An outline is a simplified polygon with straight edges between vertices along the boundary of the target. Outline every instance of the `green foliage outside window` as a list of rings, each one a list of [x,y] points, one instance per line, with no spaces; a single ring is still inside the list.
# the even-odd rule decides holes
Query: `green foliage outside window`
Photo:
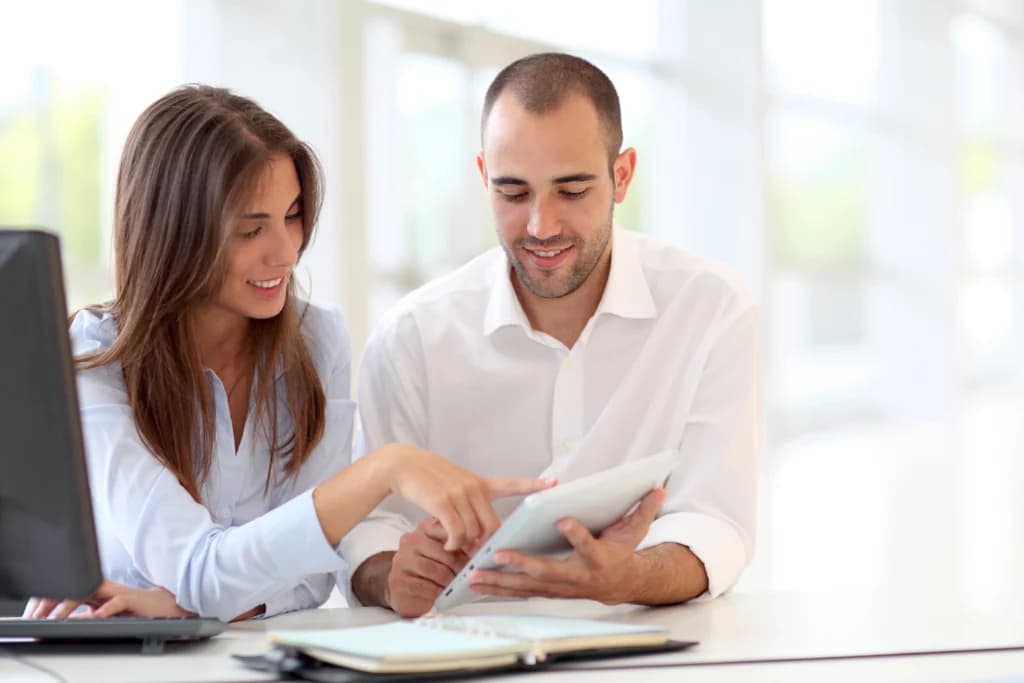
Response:
[[[851,268],[863,259],[870,209],[870,153],[865,146],[847,146],[842,152],[831,157],[826,165],[817,169],[810,177],[794,178],[775,172],[770,188],[774,223],[777,227],[775,245],[776,255],[782,262],[793,266],[816,269],[829,268]]]
[[[997,183],[999,172],[999,154],[997,142],[990,136],[977,134],[969,136],[961,148],[961,185],[967,195],[977,194],[991,188]]]
[[[17,226],[32,225],[55,231],[61,235],[65,261],[69,264],[95,264],[101,259],[101,119],[105,99],[98,90],[63,93],[52,90],[53,95],[36,104],[25,103],[0,114],[0,224]]]

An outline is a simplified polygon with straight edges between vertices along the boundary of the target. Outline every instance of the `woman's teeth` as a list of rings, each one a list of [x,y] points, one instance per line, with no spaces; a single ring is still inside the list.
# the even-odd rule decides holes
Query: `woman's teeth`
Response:
[[[266,289],[270,289],[276,287],[283,281],[283,277],[270,280],[252,280],[246,281],[250,284],[257,287]]]

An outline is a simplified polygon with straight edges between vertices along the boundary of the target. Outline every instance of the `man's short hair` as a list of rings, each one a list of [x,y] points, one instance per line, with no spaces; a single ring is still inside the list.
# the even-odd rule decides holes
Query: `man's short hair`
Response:
[[[542,114],[552,111],[561,105],[569,94],[583,95],[593,104],[605,129],[610,161],[617,156],[622,144],[622,131],[620,105],[617,91],[608,76],[598,68],[584,59],[563,53],[540,53],[521,58],[502,69],[489,86],[485,96],[481,124],[481,134],[485,129],[490,112],[498,98],[507,90],[512,92],[521,106],[531,113]]]

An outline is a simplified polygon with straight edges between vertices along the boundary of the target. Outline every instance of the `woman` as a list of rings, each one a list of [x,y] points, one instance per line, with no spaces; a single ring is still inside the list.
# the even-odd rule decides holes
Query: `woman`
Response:
[[[407,498],[438,518],[448,533],[448,549],[462,548],[498,527],[490,496],[528,493],[549,484],[537,480],[483,480],[427,451],[396,443],[373,452],[348,467],[355,409],[349,398],[351,349],[341,314],[305,303],[294,296],[293,268],[310,242],[322,198],[321,172],[313,152],[276,119],[249,100],[217,88],[188,85],[151,104],[136,123],[124,148],[117,183],[115,218],[116,295],[111,303],[80,312],[71,324],[71,337],[80,364],[79,393],[102,562],[109,581],[94,598],[95,614],[196,614],[228,620],[319,605],[325,600],[343,563],[336,549],[343,536],[391,492]],[[73,601],[32,600],[25,615],[63,617],[79,606]]]

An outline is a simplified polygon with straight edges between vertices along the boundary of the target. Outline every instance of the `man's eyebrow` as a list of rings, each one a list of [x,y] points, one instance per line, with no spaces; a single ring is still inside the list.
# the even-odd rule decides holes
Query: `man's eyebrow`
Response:
[[[552,184],[563,184],[577,182],[587,182],[595,180],[597,176],[591,173],[577,173],[558,177],[552,179]],[[490,179],[492,184],[500,186],[509,185],[525,186],[529,184],[524,180],[519,178],[508,176],[501,176]]]
[[[570,175],[557,177],[551,182],[554,184],[560,184],[578,182],[587,182],[595,180],[598,177],[594,174],[586,173],[578,173]]]
[[[525,186],[529,184],[524,180],[519,178],[507,176],[502,176],[490,179],[491,184],[502,186],[507,185],[520,185]]]

